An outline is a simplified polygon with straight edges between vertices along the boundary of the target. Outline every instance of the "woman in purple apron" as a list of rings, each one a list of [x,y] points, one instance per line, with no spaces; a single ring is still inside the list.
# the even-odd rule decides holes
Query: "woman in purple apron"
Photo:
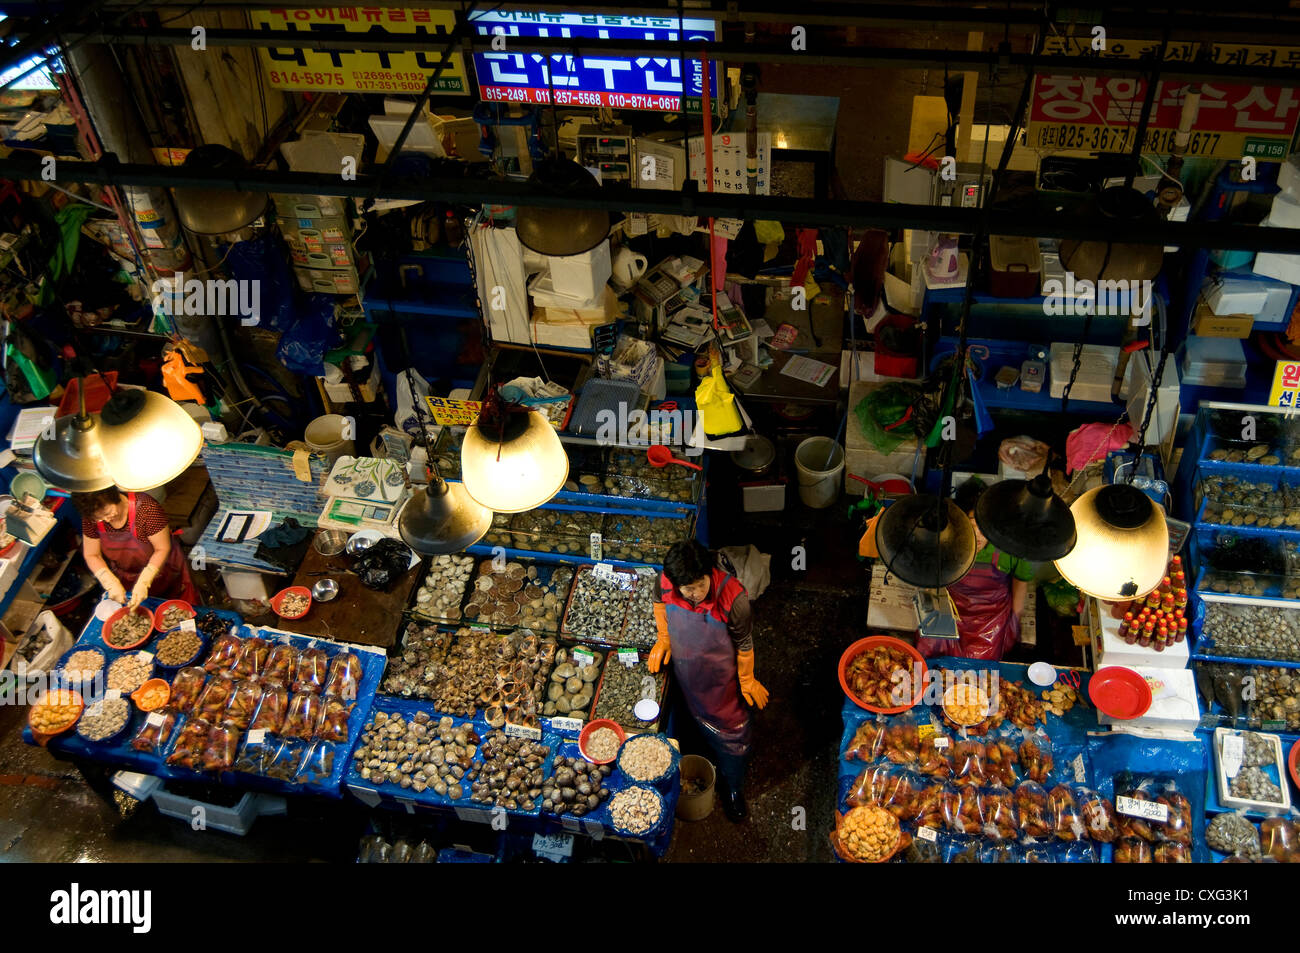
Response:
[[[985,487],[976,480],[967,480],[954,495],[954,501],[970,518],[974,528],[977,554],[974,565],[966,575],[947,588],[958,616],[958,640],[918,638],[918,649],[926,657],[944,655],[999,662],[1005,653],[1020,641],[1020,614],[1023,610],[1028,582],[1033,576],[1032,564],[996,550],[980,532],[974,520],[975,504]]]
[[[724,809],[729,818],[739,822],[748,814],[743,795],[745,761],[751,751],[752,730],[747,703],[762,709],[768,701],[767,690],[754,678],[753,621],[748,597],[739,581],[718,567],[708,550],[695,540],[674,544],[665,556],[664,571],[657,584],[655,613],[659,636],[647,662],[652,673],[671,660],[675,677],[691,712],[719,761]]]
[[[117,487],[73,495],[73,501],[82,517],[84,560],[111,600],[136,606],[151,594],[162,599],[177,598],[196,605],[197,597],[181,548],[172,539],[166,515],[159,504],[147,494],[122,493]]]

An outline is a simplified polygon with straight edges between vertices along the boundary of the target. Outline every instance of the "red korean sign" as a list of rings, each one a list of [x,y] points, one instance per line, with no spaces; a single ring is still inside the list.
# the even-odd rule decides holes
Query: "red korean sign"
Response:
[[[1037,75],[1029,118],[1028,143],[1031,148],[1065,152],[1127,151],[1132,148],[1147,90],[1147,80],[1136,77]],[[1291,87],[1199,82],[1200,100],[1187,155],[1238,160],[1250,154],[1264,160],[1282,160],[1286,155],[1300,119],[1300,93]],[[1166,155],[1171,149],[1190,83],[1184,79],[1159,82],[1142,151]]]

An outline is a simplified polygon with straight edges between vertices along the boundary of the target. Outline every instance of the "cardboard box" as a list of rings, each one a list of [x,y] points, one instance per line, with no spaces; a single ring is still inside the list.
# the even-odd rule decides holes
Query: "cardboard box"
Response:
[[[1136,719],[1115,719],[1098,711],[1098,722],[1123,730],[1140,730],[1149,729],[1194,732],[1200,723],[1200,704],[1196,689],[1194,673],[1189,669],[1177,669],[1154,666],[1125,665],[1145,678],[1152,687],[1153,701],[1146,714]]]
[[[539,345],[590,350],[593,346],[593,332],[595,328],[613,321],[621,314],[621,306],[616,295],[606,286],[603,309],[580,309],[539,308],[534,310],[532,318],[534,341]]]
[[[1246,314],[1217,315],[1207,309],[1204,313],[1199,306],[1193,317],[1192,333],[1198,336],[1207,337],[1246,338],[1250,335],[1254,322],[1254,316]]]
[[[1120,620],[1111,617],[1108,607],[1093,599],[1088,599],[1088,622],[1094,657],[1094,667],[1113,666],[1184,669],[1189,665],[1190,649],[1188,641],[1174,644],[1159,652],[1152,648],[1145,648],[1137,644],[1129,645],[1118,635]]]

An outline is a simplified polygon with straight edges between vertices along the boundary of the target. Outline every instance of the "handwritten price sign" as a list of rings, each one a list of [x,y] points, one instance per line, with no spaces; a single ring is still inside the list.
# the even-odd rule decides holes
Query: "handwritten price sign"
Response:
[[[441,397],[429,396],[425,399],[436,424],[454,426],[470,426],[477,421],[481,407],[481,402],[459,400]]]

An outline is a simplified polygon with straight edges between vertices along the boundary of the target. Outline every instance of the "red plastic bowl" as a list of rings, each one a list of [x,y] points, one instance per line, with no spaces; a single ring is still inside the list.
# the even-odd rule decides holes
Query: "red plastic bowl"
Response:
[[[925,659],[913,646],[897,638],[886,636],[872,636],[857,641],[848,647],[842,655],[838,667],[839,682],[844,693],[858,706],[872,712],[884,714],[896,714],[911,708],[920,701],[924,693],[927,670]],[[912,701],[904,705],[892,707],[881,707],[864,702],[851,691],[848,685],[846,675],[850,663],[860,654],[868,649],[883,645],[891,646],[902,650],[907,654],[919,665],[920,677]],[[914,664],[913,672],[917,671]]]
[[[613,763],[617,758],[617,750],[614,756],[606,760],[598,760],[592,757],[587,753],[586,746],[589,737],[596,730],[603,727],[614,730],[618,738],[620,748],[627,739],[626,733],[622,727],[612,720],[606,719],[600,719],[590,722],[584,726],[579,735],[579,749],[585,760],[595,764],[606,764]]]
[[[166,600],[154,610],[155,626],[158,631],[169,631],[162,628],[162,621],[166,610],[172,606],[180,606],[186,609],[190,613],[189,617],[193,619],[197,616],[194,607],[187,601],[178,599]]]
[[[1289,754],[1289,767],[1291,778],[1297,789],[1300,789],[1300,739],[1293,744]]]
[[[1150,687],[1144,678],[1132,669],[1120,666],[1110,666],[1098,670],[1090,679],[1088,691],[1090,698],[1100,711],[1114,718],[1125,720],[1139,718],[1148,711],[1153,700]]]
[[[270,605],[277,616],[287,619],[299,619],[306,615],[310,610],[312,602],[311,591],[305,586],[290,586],[280,591],[271,598]],[[287,614],[281,611],[281,607],[286,597],[294,592],[307,598],[307,603],[303,610],[296,614]]]
[[[121,607],[106,620],[101,631],[101,636],[106,647],[114,651],[122,651],[137,648],[145,643],[154,635],[154,614],[142,605],[132,610],[128,610],[126,606]],[[147,615],[150,621],[150,627],[145,636],[137,641],[126,645],[116,645],[108,641],[107,637],[116,621],[125,616],[130,611]]]

